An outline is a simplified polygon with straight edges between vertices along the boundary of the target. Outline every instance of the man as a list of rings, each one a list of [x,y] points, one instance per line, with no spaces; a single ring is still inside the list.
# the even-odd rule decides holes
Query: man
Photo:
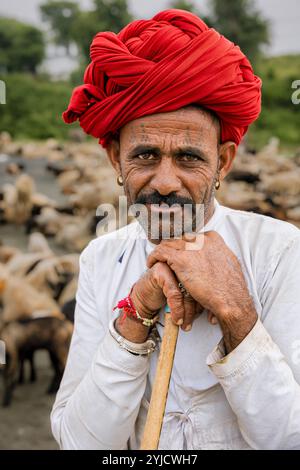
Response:
[[[154,349],[155,331],[162,337],[164,306],[168,303],[174,321],[180,328],[165,415],[160,440],[159,449],[300,449],[300,388],[299,321],[300,239],[299,230],[289,224],[256,214],[233,210],[220,206],[213,195],[230,170],[240,140],[260,111],[260,81],[239,48],[207,26],[196,16],[179,10],[166,10],[148,21],[134,21],[118,34],[100,33],[94,38],[91,48],[92,61],[85,72],[85,84],[75,89],[68,110],[63,114],[67,123],[78,119],[85,132],[98,137],[106,149],[130,204],[145,204],[150,224],[136,222],[92,241],[81,255],[74,333],[64,376],[52,413],[52,429],[61,449],[138,449],[143,431],[160,347]],[[183,214],[186,203],[192,206],[188,233],[175,222],[176,215]],[[169,216],[169,237],[164,237],[164,219]],[[199,204],[204,210],[202,224],[197,218]],[[156,237],[150,215],[156,215]]]

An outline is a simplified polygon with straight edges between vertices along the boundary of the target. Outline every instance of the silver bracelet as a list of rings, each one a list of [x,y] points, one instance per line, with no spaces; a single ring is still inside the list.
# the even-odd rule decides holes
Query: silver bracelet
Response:
[[[116,340],[120,347],[124,349],[132,354],[142,356],[148,355],[153,352],[156,348],[159,338],[159,336],[155,327],[152,329],[147,340],[142,343],[134,343],[129,341],[119,334],[116,330],[114,324],[116,320],[112,319],[109,325],[109,331],[112,337]]]

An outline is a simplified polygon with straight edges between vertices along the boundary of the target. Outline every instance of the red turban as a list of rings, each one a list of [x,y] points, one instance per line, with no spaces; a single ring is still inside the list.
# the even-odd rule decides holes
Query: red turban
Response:
[[[105,147],[121,127],[133,120],[146,115],[173,111],[191,104],[197,104],[215,112],[221,122],[221,141],[233,140],[238,145],[250,124],[259,116],[261,103],[261,81],[254,73],[248,60],[238,47],[215,30],[209,27],[199,18],[193,14],[182,10],[170,9],[159,13],[150,20],[137,20],[129,24],[117,34],[110,32],[99,33],[94,37],[90,50],[91,62],[86,69],[84,76],[84,84],[74,89],[68,108],[63,114],[64,122],[70,123],[78,119],[85,132],[99,138],[101,144]]]

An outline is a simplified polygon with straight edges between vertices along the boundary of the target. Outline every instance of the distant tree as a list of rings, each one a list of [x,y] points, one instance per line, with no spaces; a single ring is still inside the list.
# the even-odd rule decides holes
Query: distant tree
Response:
[[[41,5],[40,9],[43,21],[50,23],[51,28],[55,35],[54,39],[56,44],[61,45],[65,48],[68,54],[70,50],[70,46],[73,41],[73,31],[74,23],[80,13],[79,5],[75,2],[65,0],[48,0],[47,3]]]
[[[213,27],[236,44],[240,46],[241,50],[253,61],[257,60],[260,54],[262,45],[269,43],[269,24],[267,20],[262,17],[260,12],[255,9],[253,0],[211,0],[211,23]]]
[[[94,0],[95,9],[94,12],[98,19],[102,21],[107,25],[107,30],[112,31],[117,33],[118,32],[133,19],[132,15],[130,14],[128,9],[127,0]]]
[[[186,0],[174,0],[170,2],[169,7],[172,8],[184,10],[189,11],[193,13],[198,13],[196,8],[192,1]]]
[[[45,46],[42,32],[37,28],[9,18],[1,17],[0,20],[0,70],[5,73],[16,72],[27,72],[36,73],[37,66],[41,63],[45,55]]]
[[[94,35],[99,32],[104,31],[112,31],[116,33],[118,32],[133,19],[129,12],[126,0],[94,0],[94,10],[81,12],[76,19],[73,26],[73,37],[76,43],[86,60],[89,60],[89,48]]]
[[[194,1],[186,0],[171,0],[169,4],[169,8],[172,8],[184,10],[191,12],[198,16],[210,27],[212,26],[211,21],[212,23],[211,18],[199,11],[198,7],[192,2]]]

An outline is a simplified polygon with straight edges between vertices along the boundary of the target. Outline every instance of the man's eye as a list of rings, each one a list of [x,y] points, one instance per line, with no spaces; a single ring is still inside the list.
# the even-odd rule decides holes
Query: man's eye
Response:
[[[188,162],[193,161],[200,161],[203,159],[200,156],[188,154],[182,154],[184,155],[180,155],[178,158],[182,161]]]
[[[152,153],[141,153],[143,154],[138,154],[136,157],[141,160],[153,160],[157,157]]]

